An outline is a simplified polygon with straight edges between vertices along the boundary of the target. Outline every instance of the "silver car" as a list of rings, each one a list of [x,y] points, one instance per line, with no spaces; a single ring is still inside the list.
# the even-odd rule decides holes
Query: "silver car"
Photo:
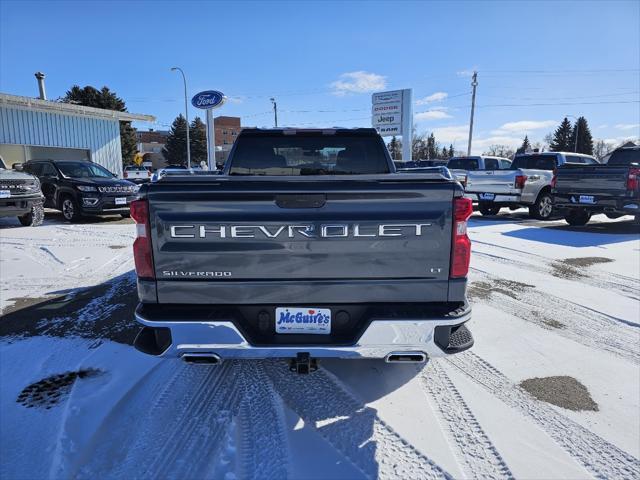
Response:
[[[556,168],[566,163],[587,164],[598,164],[597,160],[591,156],[577,153],[555,152],[536,153],[526,154],[516,156],[509,170],[491,170],[471,172],[467,175],[466,190],[465,196],[478,202],[480,212],[484,215],[496,215],[503,206],[514,208],[524,206],[528,207],[530,216],[537,219],[546,220],[551,217],[553,210],[553,201],[551,193],[551,188]]]

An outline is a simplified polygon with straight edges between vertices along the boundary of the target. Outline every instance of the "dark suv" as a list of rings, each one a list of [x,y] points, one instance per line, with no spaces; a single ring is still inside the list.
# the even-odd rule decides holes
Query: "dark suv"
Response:
[[[136,198],[139,187],[131,182],[119,179],[103,167],[90,161],[72,160],[30,160],[24,164],[23,170],[39,178],[45,199],[45,207],[61,210],[65,219],[69,221],[77,221],[82,215],[121,214],[124,218],[129,216],[129,206],[131,201]]]

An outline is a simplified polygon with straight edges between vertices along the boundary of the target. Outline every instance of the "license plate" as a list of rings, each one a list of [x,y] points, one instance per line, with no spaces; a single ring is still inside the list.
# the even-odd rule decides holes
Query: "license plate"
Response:
[[[594,196],[586,195],[580,195],[579,199],[579,203],[583,203],[592,204],[597,203],[595,202],[595,198]]]
[[[493,201],[495,198],[495,194],[491,193],[482,193],[480,194],[479,195],[479,199],[482,200],[486,200]]]
[[[11,194],[10,190],[0,190],[0,198],[8,198],[12,195]]]
[[[116,198],[115,199],[115,205],[126,205],[127,203],[127,201],[125,197],[118,197]]]
[[[277,307],[275,320],[276,324],[276,333],[287,334],[331,334],[331,310],[311,307]]]

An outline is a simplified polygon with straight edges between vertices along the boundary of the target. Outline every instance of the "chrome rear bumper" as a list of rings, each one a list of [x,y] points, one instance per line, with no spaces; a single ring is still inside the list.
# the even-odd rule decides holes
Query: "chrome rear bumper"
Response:
[[[145,327],[136,338],[135,347],[146,353],[166,357],[180,357],[190,354],[215,354],[220,360],[233,359],[294,358],[302,351],[315,358],[374,358],[383,359],[398,352],[424,353],[427,358],[442,356],[471,348],[473,340],[467,331],[469,339],[461,344],[453,345],[444,345],[456,329],[471,318],[471,308],[467,306],[460,314],[432,319],[377,319],[372,321],[357,341],[352,345],[344,346],[322,345],[252,346],[231,321],[190,321],[170,320],[154,321],[143,317],[136,311],[136,320]]]

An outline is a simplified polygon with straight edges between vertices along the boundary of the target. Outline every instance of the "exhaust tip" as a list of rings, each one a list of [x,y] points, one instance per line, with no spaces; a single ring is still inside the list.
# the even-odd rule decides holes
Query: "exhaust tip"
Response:
[[[390,363],[422,363],[426,362],[427,358],[426,354],[422,352],[393,352],[385,357],[385,362]]]
[[[200,353],[196,352],[194,353],[184,353],[181,357],[184,362],[190,364],[213,365],[221,364],[222,360],[218,355],[214,353]]]

